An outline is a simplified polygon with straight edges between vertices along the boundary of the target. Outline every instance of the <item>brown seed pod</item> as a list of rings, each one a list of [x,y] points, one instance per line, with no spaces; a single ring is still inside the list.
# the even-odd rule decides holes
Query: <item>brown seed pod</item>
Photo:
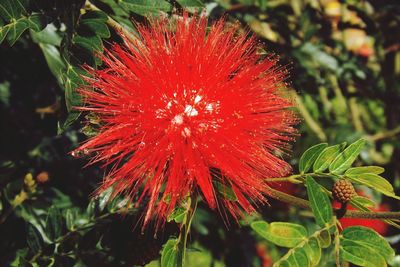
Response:
[[[336,181],[334,185],[333,186],[332,192],[334,199],[342,203],[346,203],[351,200],[351,198],[355,196],[356,194],[355,190],[351,182],[345,179],[341,179],[337,181]]]

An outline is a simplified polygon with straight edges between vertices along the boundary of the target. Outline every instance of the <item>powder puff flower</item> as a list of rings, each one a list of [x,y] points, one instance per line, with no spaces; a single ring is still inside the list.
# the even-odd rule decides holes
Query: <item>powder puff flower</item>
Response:
[[[79,109],[96,115],[100,121],[99,133],[82,144],[76,151],[90,151],[92,156],[91,162],[101,162],[110,168],[98,192],[112,187],[114,195],[125,194],[137,203],[146,203],[145,225],[154,216],[161,222],[189,195],[199,192],[211,208],[225,208],[235,217],[255,211],[255,205],[266,202],[265,196],[268,192],[265,182],[267,178],[285,175],[290,171],[290,166],[279,157],[287,148],[287,142],[292,139],[296,118],[289,109],[293,103],[285,98],[285,70],[278,66],[275,58],[263,55],[254,36],[238,31],[238,25],[228,25],[224,19],[212,23],[209,28],[206,16],[184,14],[180,19],[172,20],[164,18],[154,19],[147,25],[137,25],[139,36],[136,40],[122,35],[124,45],[115,44],[100,57],[105,65],[99,70],[89,69],[90,78],[86,78],[87,85],[78,90],[87,104]],[[234,194],[235,199],[224,197],[224,188]]]

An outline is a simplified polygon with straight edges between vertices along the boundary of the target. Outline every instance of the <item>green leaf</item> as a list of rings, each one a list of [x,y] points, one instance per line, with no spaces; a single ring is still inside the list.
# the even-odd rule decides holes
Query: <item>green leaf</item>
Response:
[[[353,163],[356,159],[360,153],[366,142],[364,139],[360,139],[350,145],[341,153],[336,157],[329,167],[329,171],[335,174],[339,174],[350,168]]]
[[[108,18],[107,14],[102,11],[90,11],[86,13],[80,18],[83,20],[88,20],[102,22],[107,22]]]
[[[28,5],[28,1],[26,0],[2,0],[0,3],[0,16],[4,18],[7,21],[9,21],[27,13],[26,6]]]
[[[301,157],[299,163],[299,170],[302,174],[306,172],[310,169],[314,162],[320,154],[327,146],[327,144],[326,143],[322,143],[313,146],[306,150]]]
[[[231,187],[214,180],[213,183],[214,187],[218,193],[226,199],[232,201],[237,201],[238,199],[235,193]]]
[[[56,78],[61,85],[62,83],[62,76],[65,70],[65,64],[63,60],[61,58],[59,50],[53,45],[47,44],[41,44],[39,45],[44,55],[49,68],[52,73]]]
[[[190,12],[199,12],[200,9],[204,8],[204,4],[199,0],[177,0],[177,1],[182,7],[186,9]]]
[[[30,266],[29,262],[26,260],[24,259],[27,258],[28,250],[28,248],[24,248],[22,249],[18,249],[15,254],[15,258],[10,264],[11,267],[26,267]]]
[[[77,213],[76,210],[72,209],[67,209],[65,213],[66,222],[66,226],[68,230],[73,231],[75,228],[75,220],[77,216],[76,217]]]
[[[307,233],[306,229],[302,226],[297,224],[282,222],[274,222],[270,224],[264,221],[256,221],[251,224],[251,228],[257,233],[264,238],[273,243],[279,246],[292,248],[294,247],[307,238]]]
[[[175,208],[168,217],[167,220],[169,222],[173,221],[173,220],[177,223],[182,223],[184,220],[188,210],[181,206],[179,206]]]
[[[0,28],[0,43],[7,37],[8,42],[11,46],[15,44],[15,42],[19,39],[23,32],[27,30],[27,29],[31,29],[35,31],[40,31],[45,27],[44,18],[41,14],[33,14],[27,17],[23,17],[13,20],[9,23],[1,27]]]
[[[330,230],[323,230],[325,231],[321,231],[317,238],[318,238],[319,243],[322,248],[328,248],[331,244],[331,235],[329,231]]]
[[[356,175],[368,173],[379,174],[383,173],[385,170],[384,168],[377,166],[366,166],[362,167],[359,167],[349,168],[345,173],[346,176]]]
[[[7,37],[9,44],[12,45],[15,43],[25,30],[29,29],[29,28],[35,31],[39,31],[43,29],[46,25],[44,16],[41,14],[29,12],[27,9],[29,2],[25,0],[2,0],[0,3],[0,22],[2,17],[6,24],[0,26],[0,43]]]
[[[86,13],[81,17],[80,24],[80,31],[89,31],[98,36],[102,38],[109,38],[110,36],[110,31],[106,23],[108,19],[107,14],[101,11],[91,11]]]
[[[68,112],[74,111],[72,107],[81,106],[82,103],[81,98],[81,96],[77,93],[76,88],[77,88],[83,84],[83,81],[81,77],[86,74],[82,69],[78,68],[75,67],[69,64],[68,63],[66,72],[63,77],[63,82],[65,89],[65,99]],[[79,113],[75,116],[78,117],[80,113]]]
[[[178,248],[178,239],[169,239],[165,245],[164,244],[163,249],[161,253],[161,267],[173,267],[177,266],[178,254],[179,253]]]
[[[352,226],[354,227],[349,227],[343,230],[342,235],[344,239],[347,239],[357,243],[365,247],[372,249],[381,255],[387,260],[391,259],[395,254],[394,250],[390,246],[388,242],[381,236],[376,232],[370,228],[359,226]]]
[[[61,134],[70,126],[79,118],[80,114],[80,112],[76,112],[72,111],[73,112],[69,112],[67,118],[62,122],[58,122],[58,127],[57,134]]]
[[[321,248],[319,242],[317,238],[311,237],[308,241],[303,247],[310,262],[312,266],[317,266],[321,258],[322,253],[321,252]]]
[[[393,188],[391,184],[384,178],[376,174],[372,173],[366,173],[364,174],[360,174],[347,176],[348,179],[356,183],[360,184],[365,185],[381,193],[393,198],[400,199],[400,197],[396,196]]]
[[[46,221],[46,233],[49,235],[49,239],[53,240],[53,241],[57,239],[62,233],[62,229],[63,223],[61,214],[58,208],[54,206],[51,206],[48,211],[48,215]]]
[[[55,76],[58,81],[60,85],[63,85],[62,75],[63,76],[66,68],[65,63],[61,57],[58,46],[60,45],[61,41],[61,37],[57,34],[57,30],[53,24],[49,24],[43,31],[37,32],[31,31],[31,35],[33,40],[38,44],[42,51],[45,57],[47,63],[51,72]]]
[[[343,144],[333,145],[335,146],[326,147],[317,158],[314,163],[313,167],[313,171],[316,172],[322,172],[328,168],[331,163],[341,152],[344,148],[346,144],[344,142]]]
[[[114,188],[110,187],[109,188],[103,191],[98,197],[99,202],[98,206],[100,211],[103,211],[107,205],[109,203],[113,193],[113,189]]]
[[[360,196],[355,196],[350,200],[350,204],[353,206],[361,205],[367,207],[374,207],[376,206],[375,202],[368,198]]]
[[[81,26],[83,26],[83,28],[91,31],[101,38],[109,38],[111,34],[110,35],[110,31],[105,23],[93,20],[85,20],[81,22]]]
[[[39,32],[31,31],[31,35],[34,42],[40,44],[40,43],[45,44],[47,44],[59,47],[61,45],[62,37],[59,35],[62,33],[59,33],[57,28],[52,24],[48,24],[45,29]]]
[[[172,10],[172,5],[168,2],[164,0],[120,0],[119,5],[126,10],[143,16],[157,14],[161,12],[159,11],[168,12]]]
[[[34,253],[38,253],[42,249],[43,245],[43,239],[39,231],[37,230],[35,226],[29,223],[27,226],[27,242],[29,247]]]
[[[91,52],[102,51],[103,48],[102,41],[100,37],[96,35],[90,36],[85,36],[76,35],[72,40],[73,44],[74,44],[83,48]]]
[[[387,266],[384,258],[373,250],[367,247],[365,247],[353,241],[344,239],[340,243],[340,256],[343,260],[347,261],[356,265],[368,267]]]
[[[288,258],[282,261],[276,263],[274,266],[278,266],[299,267],[305,267],[310,266],[310,263],[307,257],[307,255],[304,249],[300,248],[293,251]]]
[[[332,222],[333,212],[330,200],[327,194],[322,188],[311,176],[307,176],[306,178],[307,192],[312,210],[315,217],[316,221],[319,226],[324,227]]]

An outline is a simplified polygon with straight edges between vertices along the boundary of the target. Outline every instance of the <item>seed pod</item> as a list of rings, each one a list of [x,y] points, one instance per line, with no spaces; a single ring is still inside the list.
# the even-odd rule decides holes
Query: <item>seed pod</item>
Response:
[[[351,200],[351,198],[355,196],[356,194],[355,190],[351,182],[345,179],[341,179],[337,181],[336,181],[333,187],[332,192],[334,199],[342,203],[346,203]]]

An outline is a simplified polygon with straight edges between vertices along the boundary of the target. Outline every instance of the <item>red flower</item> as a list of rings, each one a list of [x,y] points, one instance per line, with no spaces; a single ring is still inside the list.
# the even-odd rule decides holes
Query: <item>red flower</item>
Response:
[[[247,213],[254,211],[254,204],[266,201],[264,194],[268,193],[263,179],[285,175],[290,171],[290,166],[278,156],[287,148],[286,144],[294,130],[292,126],[296,121],[292,112],[287,110],[292,104],[283,97],[285,73],[271,57],[263,57],[255,38],[239,31],[237,26],[226,26],[225,20],[219,20],[207,28],[207,19],[203,16],[184,16],[172,23],[166,19],[154,19],[148,26],[138,25],[139,39],[132,39],[122,36],[125,43],[122,47],[116,44],[101,57],[105,67],[100,70],[89,70],[92,77],[86,79],[89,85],[78,90],[88,104],[80,110],[95,112],[103,124],[98,135],[86,141],[78,150],[94,152],[93,162],[101,161],[111,169],[98,192],[113,186],[114,194],[126,193],[133,197],[141,192],[135,203],[141,203],[146,196],[147,206],[144,224],[154,215],[162,222],[179,202],[198,188],[210,207],[225,206],[234,216],[241,215],[240,207]],[[231,187],[237,197],[237,201],[230,201],[222,197],[218,198],[215,182]]]

